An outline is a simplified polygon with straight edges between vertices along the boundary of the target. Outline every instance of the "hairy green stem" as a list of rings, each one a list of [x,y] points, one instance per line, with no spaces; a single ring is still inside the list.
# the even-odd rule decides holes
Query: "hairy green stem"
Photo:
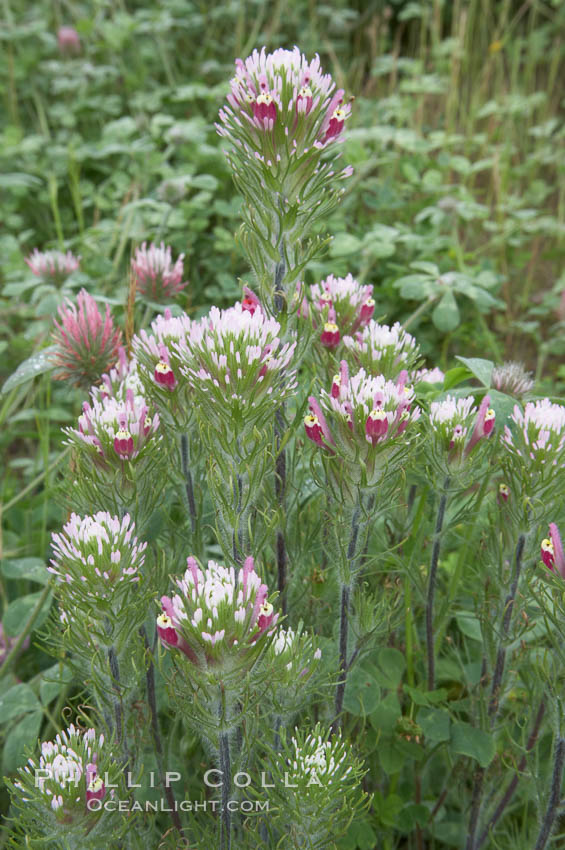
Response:
[[[505,642],[508,636],[511,620],[514,602],[521,572],[522,560],[525,543],[525,535],[521,534],[518,539],[515,555],[515,564],[513,580],[505,604],[500,641],[498,648],[491,688],[488,710],[488,715],[491,730],[493,728],[499,708],[499,697],[505,665],[506,653]],[[475,837],[480,815],[486,769],[481,767],[475,774],[466,850],[476,850]]]
[[[221,732],[219,742],[219,762],[222,773],[222,808],[221,825],[220,844],[221,850],[231,850],[231,814],[228,806],[230,798],[231,776],[231,765],[228,732]]]
[[[182,826],[179,814],[176,809],[174,793],[172,788],[165,778],[162,742],[159,725],[155,686],[155,674],[153,660],[149,655],[149,661],[146,673],[146,683],[147,697],[151,718],[151,728],[159,776],[163,787],[175,829],[182,835]],[[149,645],[145,626],[141,626],[140,634],[144,642],[145,650],[148,655]]]
[[[544,850],[551,833],[553,826],[561,801],[561,789],[563,769],[565,761],[565,739],[560,737],[555,748],[554,759],[550,795],[547,808],[535,846],[534,850]]]
[[[343,585],[341,591],[340,625],[339,642],[339,668],[340,678],[337,685],[334,712],[335,718],[332,725],[332,732],[337,732],[341,723],[341,716],[348,671],[347,658],[348,632],[348,615],[351,589],[351,585]]]
[[[488,837],[509,803],[517,787],[519,781],[520,775],[525,768],[527,763],[526,755],[524,755],[518,765],[517,770],[498,805],[481,833],[475,846],[476,850],[480,849]],[[542,698],[530,735],[526,744],[526,753],[530,752],[536,744],[544,714],[546,709],[545,700]]]
[[[191,524],[191,529],[193,537],[196,535],[198,519],[194,495],[193,481],[189,463],[189,453],[188,438],[186,434],[181,434],[181,458],[182,470],[185,482],[185,486]]]
[[[447,500],[447,491],[449,487],[450,481],[449,475],[445,480],[437,516],[428,583],[428,589],[426,609],[426,633],[427,653],[428,671],[427,686],[429,691],[433,691],[435,687],[435,669],[434,646],[433,615],[436,581],[440,550],[440,545]]]

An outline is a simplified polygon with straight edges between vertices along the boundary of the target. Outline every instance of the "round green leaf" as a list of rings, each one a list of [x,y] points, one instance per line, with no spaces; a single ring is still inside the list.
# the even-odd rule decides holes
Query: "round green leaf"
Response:
[[[455,297],[451,291],[447,289],[444,293],[441,299],[432,312],[432,320],[437,329],[443,332],[449,332],[455,329],[459,325],[460,319],[459,311]]]
[[[482,768],[486,768],[490,763],[494,757],[496,749],[493,737],[489,734],[466,723],[459,722],[453,725],[451,736],[451,748],[454,753],[468,756],[476,760]]]

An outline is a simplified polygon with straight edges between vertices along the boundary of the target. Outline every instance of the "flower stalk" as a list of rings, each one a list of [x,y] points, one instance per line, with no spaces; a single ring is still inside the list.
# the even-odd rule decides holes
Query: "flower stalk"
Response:
[[[428,671],[427,684],[429,691],[433,691],[435,687],[435,667],[434,644],[433,618],[436,583],[442,533],[447,502],[447,491],[450,484],[449,476],[445,478],[437,515],[428,582],[428,588],[426,608],[426,636]]]

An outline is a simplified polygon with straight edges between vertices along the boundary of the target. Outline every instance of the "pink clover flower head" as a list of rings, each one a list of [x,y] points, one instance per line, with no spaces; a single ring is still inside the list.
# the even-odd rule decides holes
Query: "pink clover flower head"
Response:
[[[349,274],[344,278],[340,278],[330,275],[319,283],[310,286],[309,297],[315,324],[318,314],[322,322],[330,321],[336,324],[341,336],[351,334],[368,324],[374,312],[375,304],[372,294],[373,290],[372,285],[362,285]]]
[[[561,577],[565,579],[565,554],[559,530],[555,523],[549,523],[549,534],[548,538],[544,539],[541,544],[541,559],[547,568],[553,571],[556,571]]]
[[[34,275],[41,278],[46,283],[51,283],[57,285],[62,284],[71,274],[79,269],[81,257],[73,255],[69,250],[65,253],[58,251],[51,251],[41,252],[36,248],[30,256],[24,259]]]
[[[94,461],[103,468],[115,466],[125,460],[133,460],[146,453],[159,439],[159,414],[151,415],[145,399],[141,396],[135,396],[132,390],[127,390],[125,403],[113,397],[83,403],[83,412],[78,420],[78,428],[68,428],[64,429],[69,439],[66,443],[82,450],[89,451]]]
[[[512,457],[516,458],[531,472],[539,472],[565,466],[565,406],[551,402],[548,397],[534,402],[528,402],[523,410],[517,404],[511,417],[512,427],[504,426],[503,445]]]
[[[157,620],[158,632],[162,643],[169,648],[178,648],[202,671],[220,666],[224,669],[237,669],[246,656],[253,657],[272,633],[279,617],[268,598],[268,588],[256,573],[253,558],[248,556],[242,568],[226,567],[210,560],[206,569],[202,569],[194,558],[190,557],[183,577],[176,580],[177,592],[170,597],[161,597],[162,611]]]
[[[128,513],[122,519],[107,512],[100,512],[82,517],[73,513],[61,532],[52,534],[52,557],[47,570],[57,578],[58,593],[65,609],[74,610],[90,610],[101,604],[105,613],[109,602],[116,615],[123,611],[126,600],[132,602],[138,598],[136,589],[141,579],[147,544],[138,540],[135,534],[135,525]]]
[[[404,330],[400,323],[395,323],[391,328],[387,325],[382,325],[371,319],[366,326],[360,329],[352,335],[346,335],[343,341],[344,345],[352,355],[357,364],[363,367],[368,374],[376,375],[380,374],[393,381],[397,379],[402,370],[412,371],[420,356],[419,347],[414,337]]]
[[[57,39],[59,51],[63,54],[80,52],[81,46],[80,36],[75,28],[68,26],[63,26],[58,29],[57,35]]]
[[[107,775],[113,786],[120,772],[108,751],[103,734],[98,734],[94,728],[83,730],[72,725],[61,731],[54,740],[42,742],[39,758],[29,758],[25,766],[18,770],[18,778],[14,785],[15,803],[33,808],[45,830],[45,834],[51,835],[58,825],[67,829],[75,827],[90,830],[99,818],[103,816],[103,806],[89,806],[91,800],[102,801],[107,794],[104,779]]]
[[[115,327],[108,304],[104,316],[100,311],[96,302],[83,288],[79,293],[75,304],[67,299],[59,309],[60,322],[54,321],[53,339],[56,349],[51,356],[56,368],[54,376],[57,380],[72,380],[75,385],[87,388],[99,380],[101,375],[113,365],[119,356],[121,337],[121,331]]]
[[[184,264],[183,266],[184,254],[180,255],[174,264],[170,247],[161,242],[160,247],[152,243],[148,247],[145,241],[141,247],[137,249],[131,261],[132,272],[136,280],[137,289],[145,299],[160,303],[170,301],[189,284],[187,280],[183,282]]]
[[[270,409],[295,391],[297,385],[295,373],[289,369],[297,342],[281,343],[279,323],[258,309],[252,313],[238,303],[225,311],[212,306],[209,314],[198,322],[193,322],[185,339],[173,345],[173,354],[180,362],[180,371],[189,381],[200,403],[199,409],[209,422],[223,423],[227,415],[249,423],[263,417],[266,407]]]

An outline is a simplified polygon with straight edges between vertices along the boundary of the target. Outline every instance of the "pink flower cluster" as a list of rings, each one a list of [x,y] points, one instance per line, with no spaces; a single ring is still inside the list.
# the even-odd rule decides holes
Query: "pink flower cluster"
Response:
[[[97,381],[115,362],[119,354],[121,331],[114,326],[109,306],[106,305],[105,316],[101,313],[94,299],[83,289],[78,293],[76,305],[68,299],[59,309],[60,322],[54,321],[53,339],[56,349],[51,356],[57,368],[54,377],[59,380],[71,379],[77,386],[89,387]]]
[[[50,811],[50,816],[70,829],[74,823],[81,822],[92,818],[94,811],[87,805],[93,800],[102,800],[107,793],[102,777],[106,775],[109,766],[116,773],[115,765],[108,763],[108,754],[104,752],[104,734],[98,735],[93,727],[83,731],[71,724],[66,730],[62,730],[53,741],[44,741],[41,745],[41,754],[37,763],[33,758],[29,758],[26,766],[19,771],[19,779],[13,786],[22,793],[22,802],[37,807],[47,830],[52,832],[53,826],[46,815],[45,808]]]
[[[396,383],[389,381],[383,376],[370,376],[362,368],[350,379],[347,361],[341,360],[340,373],[335,375],[329,392],[322,390],[321,405],[315,397],[309,397],[310,413],[304,420],[306,435],[317,445],[333,450],[350,459],[367,459],[383,446],[389,446],[401,436],[409,425],[421,417],[419,408],[412,409],[414,391],[406,385],[407,373],[402,373]],[[326,414],[332,427],[327,423]]]
[[[213,306],[209,314],[197,322],[192,322],[185,337],[171,347],[180,362],[180,373],[186,377],[203,405],[202,410],[210,420],[223,421],[228,414],[249,422],[262,416],[262,402],[271,408],[296,389],[295,373],[288,371],[297,342],[282,342],[279,335],[281,331],[280,324],[257,307],[252,311],[239,302],[233,307],[223,311]]]
[[[62,54],[71,53],[78,53],[81,48],[81,44],[79,34],[75,28],[68,26],[61,26],[57,33],[57,38],[59,50]]]
[[[518,456],[527,467],[539,470],[545,467],[565,467],[565,406],[553,403],[547,398],[534,402],[528,402],[523,411],[517,404],[511,417],[514,427],[505,426],[503,444],[510,453]]]
[[[334,91],[335,84],[329,74],[323,74],[318,55],[310,63],[296,46],[292,51],[281,48],[267,54],[264,47],[260,52],[256,50],[244,61],[236,59],[236,73],[232,80],[228,103],[219,113],[222,125],[217,125],[220,135],[246,138],[251,152],[257,145],[257,139],[278,129],[290,146],[290,152],[299,156],[311,147],[321,148],[340,136],[351,109],[344,101],[344,90]],[[266,144],[265,153],[270,150]]]
[[[446,453],[450,464],[458,463],[464,458],[468,457],[479,441],[486,437],[490,436],[494,429],[496,416],[495,412],[490,406],[490,396],[485,395],[478,410],[474,405],[474,400],[472,396],[456,399],[449,394],[444,400],[432,402],[430,409],[430,423],[433,437],[438,446],[440,453]],[[468,441],[466,436],[472,427],[472,431]]]
[[[352,336],[346,336],[343,341],[346,348],[357,364],[373,375],[381,374],[390,380],[396,380],[401,372],[405,370],[411,374],[420,357],[419,347],[414,337],[409,334],[398,322],[391,327],[382,325],[371,319],[368,324]]]
[[[68,250],[66,254],[59,251],[51,251],[41,252],[36,248],[30,256],[24,259],[27,265],[28,265],[33,274],[41,278],[46,282],[50,282],[58,284],[62,283],[70,274],[79,269],[81,257],[73,254]]]
[[[150,332],[143,329],[132,339],[132,347],[139,364],[139,372],[146,388],[152,395],[156,387],[164,392],[158,393],[159,397],[166,398],[180,383],[186,385],[180,370],[182,360],[176,353],[175,344],[184,344],[193,323],[187,314],[183,313],[179,316],[173,316],[170,309],[166,309],[163,316],[159,316],[152,322]]]
[[[184,269],[184,253],[173,263],[171,249],[162,242],[160,246],[151,243],[148,249],[144,241],[141,247],[137,249],[131,261],[131,268],[136,281],[137,289],[146,299],[156,302],[163,302],[171,300],[188,285],[188,281],[182,281]]]
[[[98,465],[104,467],[123,461],[136,459],[144,450],[149,441],[156,437],[159,426],[159,417],[156,413],[152,418],[143,397],[135,396],[131,389],[127,389],[125,402],[113,397],[109,397],[83,404],[83,411],[78,421],[78,429],[66,428],[65,432],[70,438],[69,444],[87,445],[91,450],[93,458]]]
[[[175,582],[180,592],[171,597],[162,596],[162,612],[157,619],[157,630],[162,643],[167,647],[179,649],[196,665],[204,670],[219,665],[224,667],[239,666],[241,657],[253,647],[257,648],[259,640],[272,634],[278,617],[268,599],[268,586],[262,583],[255,570],[253,557],[249,556],[238,572],[209,560],[207,569],[202,570],[192,556],[187,559],[187,569],[183,577]]]
[[[124,594],[128,594],[128,586],[138,583],[145,558],[146,543],[138,541],[134,535],[135,525],[127,513],[122,519],[102,511],[90,516],[81,517],[73,513],[61,532],[52,535],[53,557],[47,570],[57,576],[64,589],[63,598],[66,607],[79,607],[86,597],[90,609],[100,600],[107,600],[114,605],[118,600],[121,608]]]
[[[344,335],[352,334],[367,324],[373,316],[375,305],[372,295],[373,289],[372,285],[362,285],[349,274],[344,278],[338,278],[333,275],[310,287],[309,300],[312,310],[314,323],[318,315],[322,320],[323,324],[320,341],[323,346],[332,350],[336,348]],[[300,310],[301,314],[308,314],[308,303],[305,299]]]

